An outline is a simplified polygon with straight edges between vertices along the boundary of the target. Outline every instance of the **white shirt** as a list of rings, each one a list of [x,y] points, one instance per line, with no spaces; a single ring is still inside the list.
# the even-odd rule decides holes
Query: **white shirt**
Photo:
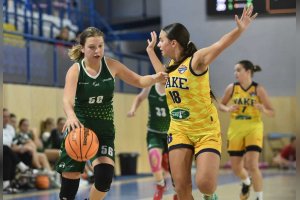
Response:
[[[7,124],[6,127],[3,127],[3,145],[7,145],[7,146],[11,147],[12,143],[13,143],[13,139],[15,136],[15,131],[13,127],[11,125]]]

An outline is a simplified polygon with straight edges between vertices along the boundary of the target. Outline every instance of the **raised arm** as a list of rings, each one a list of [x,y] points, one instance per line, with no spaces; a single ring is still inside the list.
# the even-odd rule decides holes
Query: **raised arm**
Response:
[[[149,87],[157,82],[163,82],[167,80],[168,74],[164,72],[158,72],[157,74],[141,76],[137,74],[129,69],[123,64],[116,60],[109,58],[106,59],[108,66],[110,66],[113,71],[114,75],[118,77],[127,83],[133,86],[141,88]]]
[[[236,105],[227,106],[227,105],[231,98],[232,97],[233,87],[234,86],[233,83],[229,85],[228,85],[226,89],[225,90],[223,97],[222,97],[220,102],[219,105],[219,110],[225,112],[233,112],[237,110],[238,108],[238,106]]]
[[[149,88],[144,88],[135,98],[133,102],[130,110],[127,114],[127,117],[131,117],[135,116],[135,113],[138,108],[143,101],[148,97],[151,87],[147,87]]]
[[[261,104],[255,104],[255,107],[261,111],[261,112],[265,114],[269,117],[273,117],[275,116],[275,112],[270,101],[266,91],[261,85],[258,85],[257,90],[257,94],[261,102]]]
[[[153,31],[149,34],[151,34],[151,40],[147,39],[148,45],[146,49],[147,52],[151,62],[156,72],[161,72],[165,71],[164,65],[162,63],[157,56],[154,50],[154,48],[157,42],[157,35],[155,31]]]
[[[208,47],[200,49],[196,52],[194,54],[192,62],[192,67],[195,72],[203,72],[207,70],[207,66],[213,61],[228,47],[237,40],[244,31],[248,28],[252,21],[256,18],[257,14],[252,15],[253,10],[253,6],[249,6],[248,8],[245,7],[242,14],[240,18],[239,19],[237,15],[235,15],[235,22],[236,20],[237,27],[228,33],[223,36],[220,40]]]
[[[67,114],[67,119],[63,129],[64,132],[67,128],[76,129],[74,128],[79,127],[83,126],[79,121],[74,111],[74,104],[77,86],[79,71],[77,64],[73,64],[68,71],[66,77],[64,90],[63,99],[63,105],[66,116]]]

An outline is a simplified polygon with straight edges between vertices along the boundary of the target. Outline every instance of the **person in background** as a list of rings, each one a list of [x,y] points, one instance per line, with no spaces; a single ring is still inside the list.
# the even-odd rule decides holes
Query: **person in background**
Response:
[[[274,164],[278,165],[280,168],[285,169],[296,169],[296,136],[292,136],[290,139],[290,143],[284,147],[282,149],[279,154],[274,157],[273,160]]]
[[[70,40],[69,37],[69,28],[70,27],[67,26],[63,27],[60,31],[60,33],[54,38],[57,40],[61,40],[67,42]]]
[[[12,125],[16,132],[17,130],[17,118],[15,114],[11,113],[10,112],[10,116],[9,125],[10,123],[11,127]]]
[[[47,172],[49,174],[53,174],[51,168],[50,164],[45,154],[46,153],[38,152],[37,142],[35,142],[37,136],[30,128],[29,120],[24,118],[20,120],[19,125],[19,132],[15,137],[13,142],[18,145],[20,145],[28,149],[30,149],[30,151],[32,155],[32,166],[37,169]]]
[[[57,120],[56,127],[57,128],[53,129],[52,130],[49,137],[44,142],[44,151],[50,163],[54,163],[58,160],[61,144],[63,140],[64,135],[63,132],[63,127],[66,121],[67,120],[63,117],[59,117]]]
[[[21,146],[14,145],[13,143],[13,139],[15,136],[15,131],[13,127],[9,124],[10,120],[10,116],[11,116],[8,110],[9,109],[3,108],[3,164],[4,162],[3,169],[3,191],[9,193],[13,193],[18,192],[17,188],[12,184],[12,180],[15,178],[16,174],[16,169],[20,169],[20,172],[24,172],[29,169],[31,168],[23,162],[21,160],[18,154],[18,153],[22,154],[26,154],[27,150]]]
[[[170,121],[170,116],[168,106],[166,101],[166,97],[164,85],[160,83],[156,83],[156,84],[150,87],[143,89],[136,97],[133,102],[130,111],[127,113],[127,117],[134,117],[137,110],[143,101],[147,98],[149,107],[148,116],[148,125],[147,138],[148,154],[151,170],[156,182],[156,190],[153,199],[156,200],[161,200],[166,189],[166,182],[164,179],[164,172],[169,172],[168,166],[167,141],[167,132],[169,127]]]
[[[261,113],[273,118],[275,113],[270,101],[267,93],[263,86],[253,81],[252,78],[255,72],[261,71],[261,67],[252,63],[250,60],[241,60],[234,66],[234,74],[237,82],[229,84],[226,89],[225,93],[220,102],[219,107],[221,111],[231,113],[231,118],[228,130],[228,140],[227,149],[230,156],[230,160],[234,174],[240,178],[242,182],[242,187],[240,195],[241,200],[249,199],[251,182],[250,177],[252,177],[253,186],[257,200],[263,200],[263,180],[261,172],[259,168],[259,157],[262,150],[263,140],[263,123],[261,119]],[[234,100],[228,106],[228,104],[231,99]]]
[[[55,130],[55,123],[53,118],[47,117],[49,118],[47,118],[41,122],[40,131],[41,135],[40,133],[40,140],[41,138],[43,148],[47,148],[48,146],[47,142],[48,142],[51,135],[51,132],[54,128]]]

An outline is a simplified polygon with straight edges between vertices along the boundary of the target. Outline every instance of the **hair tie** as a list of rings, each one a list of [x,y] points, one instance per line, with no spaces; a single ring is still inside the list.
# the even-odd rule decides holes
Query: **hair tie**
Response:
[[[190,41],[188,41],[187,46],[192,42]]]

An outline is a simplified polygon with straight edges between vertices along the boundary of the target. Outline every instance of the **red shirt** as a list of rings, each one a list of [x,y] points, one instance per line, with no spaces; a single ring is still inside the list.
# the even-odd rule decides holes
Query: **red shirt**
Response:
[[[296,159],[296,152],[295,148],[290,145],[289,145],[285,147],[284,147],[281,152],[281,157],[291,161],[295,161]]]

